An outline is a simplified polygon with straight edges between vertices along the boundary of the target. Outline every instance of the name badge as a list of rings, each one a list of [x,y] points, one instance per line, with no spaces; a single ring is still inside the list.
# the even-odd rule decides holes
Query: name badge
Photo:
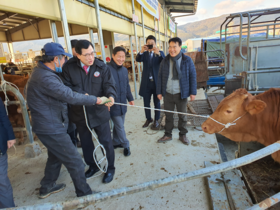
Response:
[[[100,76],[100,72],[96,71],[94,74],[95,77],[99,77]]]

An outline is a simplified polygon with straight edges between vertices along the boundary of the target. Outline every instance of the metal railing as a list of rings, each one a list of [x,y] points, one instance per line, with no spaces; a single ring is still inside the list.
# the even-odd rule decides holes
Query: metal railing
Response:
[[[22,207],[11,208],[11,209],[24,210],[31,210],[56,209],[56,210],[72,208],[80,208],[85,207],[88,205],[118,197],[143,191],[148,190],[152,190],[156,188],[167,186],[172,184],[179,183],[190,180],[205,177],[210,175],[219,173],[240,167],[248,164],[267,156],[272,154],[280,150],[280,141],[278,141],[273,144],[266,147],[255,152],[237,159],[233,160],[209,167],[181,174],[147,182],[117,189],[105,192],[102,192],[61,202],[53,202]]]
[[[25,100],[21,93],[14,87],[9,85],[6,85],[5,91],[7,92],[11,92],[15,95],[18,100],[19,101],[11,101],[7,104],[19,104],[21,108],[23,118],[25,126],[25,128],[14,128],[14,131],[26,131],[27,137],[32,145],[34,142],[34,140],[30,123],[29,117]],[[2,69],[0,66],[0,74],[1,84],[4,80],[5,81],[3,76]],[[0,85],[0,91],[3,91],[1,87]]]
[[[206,56],[208,52],[220,52],[221,56],[221,57],[214,58],[208,59],[205,60],[208,61],[214,61],[223,60],[224,64],[226,65],[227,56],[226,55],[225,51],[221,49],[216,49],[218,50],[211,50],[203,51],[204,54],[205,52]],[[208,67],[208,70],[220,69],[224,69],[224,73],[219,75],[219,76],[223,76],[226,75],[227,72],[226,71],[224,66],[222,67],[217,67],[219,68],[215,67]]]

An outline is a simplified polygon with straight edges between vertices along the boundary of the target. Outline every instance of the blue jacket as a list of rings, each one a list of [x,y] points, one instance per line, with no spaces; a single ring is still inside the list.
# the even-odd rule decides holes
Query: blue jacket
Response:
[[[68,124],[68,115],[67,104],[80,105],[84,105],[93,106],[96,102],[97,98],[91,95],[89,96],[73,92],[70,88],[65,86],[57,73],[46,66],[42,63],[40,61],[36,67],[35,67],[31,76],[27,84],[27,103],[31,112],[32,122],[32,127],[33,131],[37,134],[61,134],[67,132]]]
[[[0,156],[2,152],[2,156],[3,155],[6,153],[7,149],[7,141],[15,139],[15,138],[12,126],[9,120],[8,116],[6,112],[5,107],[1,99],[0,100]]]
[[[129,86],[128,72],[126,68],[122,66],[123,67],[118,68],[118,67],[112,58],[111,63],[107,64],[115,81],[116,88],[117,92],[117,96],[115,100],[115,102],[127,104],[127,101],[133,101],[134,99],[132,95],[130,85]],[[110,109],[110,115],[113,116],[119,116],[124,115],[127,111],[127,106],[115,105],[113,105]]]
[[[182,59],[180,67],[181,73],[182,71],[180,82],[179,80],[180,85],[181,95],[181,99],[185,99],[191,95],[196,95],[197,93],[197,87],[196,72],[194,64],[192,60],[189,56],[182,54]],[[167,83],[169,75],[170,55],[167,55],[163,60],[161,63],[158,76],[157,89],[157,95],[161,93],[164,97],[165,96],[166,92]]]
[[[149,52],[147,51],[145,51],[141,56],[139,52],[137,55],[136,60],[138,62],[143,62],[143,69],[141,83],[139,93],[140,96],[144,97],[147,91],[146,90],[148,85],[149,79],[149,57]],[[164,53],[161,50],[160,52],[161,56],[155,56],[155,52],[153,55],[153,73],[155,84],[157,84],[159,68],[161,62],[165,57]]]

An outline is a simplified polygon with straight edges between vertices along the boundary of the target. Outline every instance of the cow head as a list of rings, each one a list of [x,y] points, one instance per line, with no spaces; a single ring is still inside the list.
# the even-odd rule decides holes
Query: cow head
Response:
[[[232,127],[237,128],[243,125],[245,123],[239,123],[245,119],[246,115],[243,114],[247,113],[250,115],[254,115],[260,113],[265,109],[266,105],[265,101],[258,100],[244,89],[238,89],[230,95],[223,99],[220,103],[215,111],[210,117],[223,124],[231,123],[240,117],[244,115],[245,116],[236,121],[236,125]],[[204,132],[211,134],[220,132],[224,127],[224,126],[216,122],[209,118],[202,124],[202,128]],[[233,129],[230,127],[222,132],[229,132]]]

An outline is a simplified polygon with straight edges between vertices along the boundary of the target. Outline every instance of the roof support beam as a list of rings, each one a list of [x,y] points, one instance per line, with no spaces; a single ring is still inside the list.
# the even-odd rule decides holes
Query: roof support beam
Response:
[[[193,13],[193,10],[184,10],[174,9],[170,9],[170,13]]]
[[[11,24],[6,24],[2,23],[4,24],[1,23],[1,25],[8,27],[15,27],[16,25],[20,25],[18,24],[13,25]],[[6,23],[5,20],[4,22]]]
[[[10,21],[4,20],[0,21],[1,22],[3,22],[13,24],[15,25],[22,24],[22,23]]]
[[[0,16],[0,21],[1,21],[12,16],[16,15],[16,13],[5,13],[5,14]]]
[[[9,30],[11,34],[23,29],[26,27],[27,27],[40,21],[44,19],[42,18],[37,18],[39,19],[35,19],[31,21],[30,21],[18,26],[13,28]]]
[[[176,2],[165,2],[165,6],[194,6],[194,3],[190,3]]]

